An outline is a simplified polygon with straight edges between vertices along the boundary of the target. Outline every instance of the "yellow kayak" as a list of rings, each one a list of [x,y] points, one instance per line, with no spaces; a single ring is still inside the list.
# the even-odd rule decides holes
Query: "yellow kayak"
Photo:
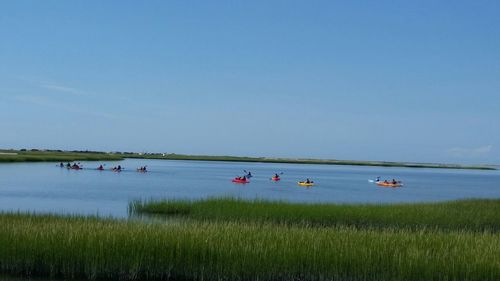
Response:
[[[308,183],[306,182],[298,182],[298,185],[301,186],[314,186],[314,183],[312,182]]]

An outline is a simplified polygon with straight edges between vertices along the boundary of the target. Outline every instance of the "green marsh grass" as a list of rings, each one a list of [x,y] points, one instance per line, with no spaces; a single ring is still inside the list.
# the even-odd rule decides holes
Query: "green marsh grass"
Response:
[[[496,167],[489,165],[484,165],[468,166],[453,164],[410,163],[398,162],[370,161],[336,160],[312,159],[299,159],[279,158],[257,157],[223,156],[190,155],[178,154],[147,154],[127,152],[123,153],[119,152],[114,153],[92,152],[46,151],[34,150],[23,151],[15,150],[0,150],[0,162],[34,162],[45,161],[49,162],[86,160],[90,161],[105,160],[122,160],[126,158],[152,159],[169,160],[185,160],[208,161],[248,162],[261,163],[282,163],[305,164],[340,165],[367,166],[394,167],[423,168],[469,169],[486,170],[496,170]]]
[[[165,224],[78,217],[63,217],[43,215],[1,214],[0,219],[0,272],[11,275],[74,279],[78,278],[96,280],[426,280],[500,280],[500,236],[494,232],[441,231],[425,229],[414,231],[406,229],[358,229],[351,227],[320,227],[231,222],[188,222],[171,225]]]
[[[85,161],[103,161],[101,160],[114,161],[122,160],[124,159],[121,155],[106,153],[102,153],[88,152],[90,153],[82,152],[66,152],[44,151],[8,151],[8,153],[0,153],[0,163],[19,162],[62,162]]]
[[[178,200],[167,200],[135,201],[130,203],[129,207],[130,213],[165,215],[178,215],[197,220],[228,221],[239,222],[270,223],[319,226],[349,226],[361,228],[409,228],[413,229],[432,228],[443,230],[500,231],[500,200],[470,200],[434,203],[362,205],[342,204],[302,204],[261,200],[246,200],[231,198],[216,198],[196,201]]]

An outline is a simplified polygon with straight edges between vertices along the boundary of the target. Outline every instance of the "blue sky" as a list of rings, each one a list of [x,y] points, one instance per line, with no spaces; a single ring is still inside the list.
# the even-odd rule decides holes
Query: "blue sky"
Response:
[[[0,147],[145,151],[208,154],[467,163],[500,163],[500,1],[427,1],[1,1],[0,9]]]

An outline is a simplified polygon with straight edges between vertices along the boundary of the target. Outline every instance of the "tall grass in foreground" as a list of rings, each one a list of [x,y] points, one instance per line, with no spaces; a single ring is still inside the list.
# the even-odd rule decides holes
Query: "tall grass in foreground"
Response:
[[[482,233],[396,230],[355,229],[347,227],[325,228],[300,227],[268,224],[248,224],[213,222],[184,223],[172,225],[125,221],[103,220],[92,218],[7,214],[2,214],[0,220],[0,271],[14,275],[109,280],[327,280],[500,280],[500,236],[496,233]]]
[[[218,198],[195,201],[178,200],[142,201],[130,202],[129,209],[132,214],[144,214],[179,215],[198,220],[229,221],[239,222],[270,223],[319,226],[351,226],[361,228],[409,228],[413,229],[434,228],[444,230],[500,231],[500,200],[468,200],[437,203],[401,204],[386,204],[382,205],[366,204],[302,204],[260,200],[246,200],[230,198]]]

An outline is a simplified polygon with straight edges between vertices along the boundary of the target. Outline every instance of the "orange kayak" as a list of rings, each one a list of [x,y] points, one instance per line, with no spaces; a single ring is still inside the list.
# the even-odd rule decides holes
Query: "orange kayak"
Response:
[[[377,181],[377,185],[383,187],[400,187],[403,185],[400,183],[394,183],[396,184],[392,183],[378,182]]]

